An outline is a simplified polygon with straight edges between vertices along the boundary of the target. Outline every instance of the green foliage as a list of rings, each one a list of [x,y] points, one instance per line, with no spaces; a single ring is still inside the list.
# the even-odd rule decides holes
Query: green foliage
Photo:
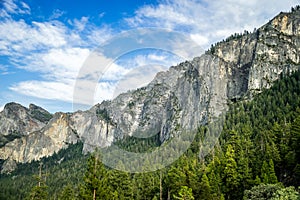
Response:
[[[47,187],[45,186],[37,186],[33,187],[27,198],[29,200],[44,200],[48,198]]]
[[[294,187],[289,187],[285,188],[282,188],[276,191],[276,192],[272,198],[270,199],[273,200],[300,200],[300,195],[298,191],[296,191]]]
[[[69,184],[74,190],[76,195],[78,190],[77,188],[79,184],[82,180],[86,163],[86,156],[82,155],[82,150],[83,144],[79,143],[77,144],[69,145],[68,149],[63,149],[57,153],[55,153],[52,157],[44,158],[39,162],[34,161],[30,163],[24,164],[19,164],[17,169],[12,174],[8,175],[0,174],[0,186],[1,190],[0,195],[0,199],[6,200],[23,199],[28,196],[31,189],[37,185],[36,180],[34,176],[39,173],[39,165],[41,161],[44,164],[42,169],[43,173],[47,174],[45,183],[47,186],[47,191],[49,195],[50,199],[57,199],[61,192],[63,187]]]
[[[13,140],[21,137],[19,133],[15,132],[12,133],[8,135],[2,135],[1,133],[0,138],[0,148],[6,145],[8,142],[13,141]]]
[[[107,168],[101,163],[101,159],[95,153],[86,161],[87,156],[82,156],[82,144],[72,145],[67,149],[61,151],[49,158],[42,159],[44,165],[43,171],[48,173],[46,183],[49,188],[36,188],[36,181],[32,178],[32,174],[37,174],[38,162],[19,166],[17,171],[10,175],[1,175],[0,182],[0,199],[22,199],[35,193],[40,194],[37,190],[41,189],[49,193],[49,199],[94,199],[126,199],[135,199],[139,200],[160,199],[160,195],[165,199],[205,199],[209,200],[222,199],[299,199],[299,193],[291,186],[300,186],[300,73],[299,71],[290,76],[282,76],[280,81],[275,82],[273,87],[255,96],[252,101],[242,101],[230,104],[230,108],[227,114],[221,136],[209,155],[203,158],[199,154],[202,144],[203,138],[210,134],[207,127],[201,126],[190,148],[176,162],[160,172],[142,173],[132,174]],[[115,143],[119,147],[132,152],[148,152],[161,145],[158,134],[149,139],[141,139],[129,137]],[[145,158],[145,172],[154,167]],[[107,111],[101,111],[98,116],[106,118]],[[175,148],[170,150],[171,154],[176,152]],[[117,165],[122,169],[122,161]],[[184,144],[183,140],[178,146]],[[164,155],[167,159],[170,155]],[[33,192],[29,193],[32,187]]]
[[[200,185],[201,191],[200,195],[200,199],[207,200],[212,199],[212,190],[210,185],[209,180],[206,174],[203,174],[201,180]]]
[[[88,163],[85,175],[84,176],[84,181],[80,188],[80,198],[88,200],[92,199],[96,200],[97,199],[104,199],[109,195],[107,192],[107,171],[101,161],[97,152],[96,152],[88,159]]]
[[[125,137],[121,140],[115,142],[114,145],[116,145],[121,148],[127,151],[133,152],[140,153],[148,152],[152,150],[156,147],[159,147],[161,144],[159,137],[160,137],[159,134],[156,134],[152,136],[147,138],[139,138],[131,136],[127,136]]]
[[[38,110],[32,110],[34,111],[30,111],[32,112],[30,113],[32,117],[42,122],[47,122],[53,117],[50,113],[46,112],[42,112]]]
[[[268,184],[260,184],[262,185],[255,186],[250,190],[246,190],[243,199],[246,200],[250,199],[253,200],[258,200],[271,199],[277,191],[281,189],[280,185]]]
[[[128,200],[133,199],[134,193],[133,195],[133,190],[132,181],[129,174],[126,172],[112,169],[110,170],[109,170],[107,175],[109,191],[113,192],[114,192],[118,195],[118,199],[123,200]],[[117,167],[120,169],[124,169],[123,164],[120,162],[119,162]]]
[[[235,197],[238,185],[239,185],[238,178],[239,175],[237,171],[237,164],[235,160],[235,153],[232,146],[229,144],[225,155],[224,166],[223,180],[226,187],[226,193],[227,199],[235,199]]]
[[[41,164],[40,167],[40,174],[39,176],[35,176],[38,183],[37,185],[32,188],[27,198],[25,199],[32,200],[44,200],[48,198],[48,194],[47,187],[43,178],[41,170]]]
[[[102,119],[106,121],[107,123],[110,122],[111,119],[110,118],[108,111],[105,109],[98,109],[96,112],[97,116]]]
[[[69,184],[65,186],[64,187],[58,198],[60,200],[72,200],[76,199],[75,191],[74,191],[73,187]]]
[[[245,194],[243,198],[245,200],[251,199],[252,200],[278,200],[298,200],[300,199],[300,195],[299,194],[295,189],[294,187],[289,187],[285,188],[281,186],[283,185],[277,184],[262,184],[254,187],[250,190],[245,191]]]
[[[181,200],[194,200],[193,193],[192,194],[192,189],[187,187],[188,186],[181,186],[180,191],[179,189],[178,194],[174,195],[173,194],[174,199]]]

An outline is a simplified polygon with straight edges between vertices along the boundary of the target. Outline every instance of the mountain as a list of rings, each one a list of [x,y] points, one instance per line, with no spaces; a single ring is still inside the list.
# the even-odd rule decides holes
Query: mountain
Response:
[[[145,137],[151,135],[158,135],[161,143],[166,142],[169,138],[178,136],[182,131],[189,131],[197,129],[201,124],[205,124],[227,110],[228,104],[242,99],[251,98],[254,94],[259,93],[266,88],[270,88],[273,82],[279,78],[281,74],[289,74],[299,69],[300,63],[300,9],[289,13],[281,13],[266,24],[252,33],[236,34],[221,42],[214,45],[204,55],[171,67],[168,71],[158,73],[154,79],[145,87],[122,94],[110,101],[105,101],[86,111],[79,111],[72,113],[56,113],[52,115],[43,109],[33,105],[28,109],[20,105],[13,103],[8,104],[0,114],[0,136],[1,140],[0,153],[0,159],[6,160],[2,167],[2,172],[13,170],[15,162],[28,162],[49,156],[70,144],[80,141],[84,142],[83,152],[91,151],[96,147],[105,147],[127,136]]]

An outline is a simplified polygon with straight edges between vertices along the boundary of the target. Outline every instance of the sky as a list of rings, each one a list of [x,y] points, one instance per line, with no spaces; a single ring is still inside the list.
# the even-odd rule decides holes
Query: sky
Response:
[[[158,71],[167,70],[168,67],[201,54],[201,49],[207,49],[210,45],[227,37],[234,33],[239,33],[245,30],[251,31],[261,26],[277,15],[281,11],[289,11],[291,7],[299,4],[299,0],[183,0],[131,0],[127,1],[115,0],[106,1],[102,0],[73,1],[69,0],[0,0],[0,111],[7,102],[16,102],[26,106],[32,103],[41,106],[53,113],[58,111],[72,112],[78,109],[87,109],[92,105],[113,98],[119,94],[128,90],[143,86],[150,82]],[[80,107],[74,107],[74,102],[79,103]],[[195,43],[200,48],[191,48]]]

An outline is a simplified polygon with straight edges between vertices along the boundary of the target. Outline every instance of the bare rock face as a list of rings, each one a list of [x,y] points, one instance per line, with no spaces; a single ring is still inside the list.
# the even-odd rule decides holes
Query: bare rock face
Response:
[[[0,134],[3,135],[8,135],[12,133],[18,134],[18,135],[22,136],[27,135],[32,132],[38,130],[39,130],[46,125],[48,121],[52,118],[52,115],[47,111],[33,104],[30,104],[29,108],[26,108],[19,104],[15,103],[10,103],[5,105],[4,109],[0,114]]]
[[[6,160],[5,161],[2,166],[1,173],[9,174],[17,168],[17,164],[16,161],[10,158]]]
[[[168,71],[158,73],[152,82],[145,87],[122,94],[110,101],[105,101],[94,106],[90,110],[71,113],[57,113],[53,116],[43,109],[33,105],[27,109],[20,105],[13,103],[6,105],[4,110],[0,114],[0,137],[8,139],[0,145],[0,159],[9,160],[2,170],[7,171],[7,166],[13,166],[12,161],[21,162],[28,162],[49,156],[72,143],[79,141],[84,142],[84,152],[91,151],[96,147],[106,147],[126,136],[145,137],[158,134],[162,143],[186,130],[195,130],[202,124],[209,122],[212,117],[218,116],[227,109],[227,103],[247,97],[251,99],[252,95],[270,87],[274,81],[278,79],[281,73],[288,74],[299,69],[300,63],[300,10],[289,13],[281,13],[265,25],[253,33],[236,36],[227,41],[219,43],[212,49],[205,54],[201,56],[172,67]]]
[[[39,160],[40,158],[49,156],[63,148],[65,148],[71,143],[76,143],[78,139],[77,135],[72,129],[69,125],[69,116],[64,113],[56,113],[48,124],[41,129],[33,132],[27,135],[20,138],[15,139],[4,146],[5,147],[0,148],[0,159],[6,160],[7,159],[12,159],[18,162],[24,163],[25,162],[29,162],[33,160]]]

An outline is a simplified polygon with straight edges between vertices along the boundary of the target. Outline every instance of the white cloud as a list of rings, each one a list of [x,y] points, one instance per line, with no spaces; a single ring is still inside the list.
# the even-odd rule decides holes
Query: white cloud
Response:
[[[104,26],[100,28],[92,27],[91,27],[88,35],[86,36],[90,43],[96,46],[97,47],[103,43],[104,42],[108,40],[112,37],[112,32],[111,28],[107,26]]]
[[[203,46],[207,45],[209,41],[208,38],[200,34],[191,34],[190,36],[193,41],[195,41],[198,45]]]
[[[0,71],[7,71],[7,66],[3,66],[5,65],[0,64]]]
[[[52,14],[49,19],[52,20],[57,19],[64,15],[65,13],[65,12],[58,9],[54,9],[56,10],[53,10]]]
[[[26,82],[21,82],[17,84],[10,87],[11,90],[25,95],[39,98],[44,99],[56,100],[63,101],[72,102],[73,94],[73,86],[75,86],[71,83],[69,84],[61,82],[40,81],[24,81]]]
[[[32,25],[28,24],[23,20],[16,21],[12,19],[6,19],[0,22],[0,38],[1,43],[0,47],[0,51],[6,51],[8,55],[12,55],[25,54],[29,51],[36,50],[42,50],[51,48],[55,47],[56,48],[66,45],[69,39],[67,28],[62,24],[56,21],[46,22],[43,23],[39,22],[32,22]]]
[[[13,74],[14,72],[13,71],[9,71],[9,70],[8,66],[0,64],[0,75],[4,75]]]
[[[80,86],[75,101],[89,105],[112,97],[121,92],[141,86],[152,79],[157,70],[163,70],[180,62],[179,58],[169,57],[161,53],[154,53],[143,56],[133,56],[125,62],[119,62],[100,54],[93,57],[90,49],[98,46],[111,37],[113,31],[110,26],[104,25],[100,27],[91,23],[88,17],[84,16],[77,19],[70,19],[68,25],[56,20],[66,13],[62,10],[54,10],[48,21],[40,22],[34,21],[30,22],[20,19],[16,20],[12,16],[30,14],[31,10],[27,4],[21,1],[11,0],[3,0],[3,7],[0,11],[0,56],[8,56],[10,64],[30,72],[36,72],[41,75],[34,80],[28,80],[14,84],[10,87],[12,91],[32,97],[70,102],[74,100],[73,92],[75,83],[79,80]],[[136,10],[134,17],[125,19],[130,28],[135,27],[151,27],[164,28],[187,33],[194,42],[194,46],[189,42],[173,40],[173,44],[166,43],[166,48],[183,58],[200,55],[202,52],[198,45],[207,47],[212,43],[224,38],[235,32],[240,32],[246,29],[251,31],[254,27],[258,27],[282,10],[289,10],[291,6],[297,4],[298,0],[275,1],[271,0],[205,0],[201,1],[193,0],[179,0],[175,1],[161,0],[157,6],[145,5]],[[6,66],[0,66],[1,73],[6,73],[10,71]],[[101,12],[97,18],[101,18],[106,14]],[[152,68],[146,68],[150,64]],[[91,95],[94,97],[91,102]],[[85,60],[89,56],[89,60]]]
[[[75,81],[84,62],[89,55],[92,48],[96,48],[95,44],[98,44],[108,38],[111,34],[110,30],[108,26],[102,27],[98,27],[90,23],[87,17],[72,20],[71,27],[64,24],[54,19],[58,18],[65,13],[59,10],[54,10],[52,15],[49,21],[39,22],[36,21],[28,22],[24,20],[16,20],[11,16],[14,14],[30,14],[30,7],[23,2],[18,2],[9,0],[4,2],[4,8],[0,14],[1,19],[0,22],[0,56],[7,56],[10,65],[31,72],[35,72],[41,75],[32,80],[28,80],[16,83],[10,86],[9,89],[17,93],[31,97],[36,97],[42,99],[49,99],[67,102],[72,102],[73,98],[73,93]],[[0,66],[1,74],[6,73],[11,73],[11,69],[9,69],[5,66]]]
[[[271,0],[218,0],[205,0],[200,2],[196,0],[176,0],[178,1],[163,0],[156,6],[146,5],[138,9],[135,16],[126,20],[129,25],[133,27],[149,27],[170,28],[174,30],[183,31],[191,34],[192,39],[201,45],[207,46],[211,43],[225,38],[235,32],[241,32],[244,30],[252,31],[254,28],[262,25],[281,11],[290,10],[290,7],[295,5],[300,2],[296,0],[277,1]]]
[[[3,106],[0,106],[0,112],[3,111],[5,105],[1,105]]]
[[[151,55],[148,55],[148,58],[151,60],[159,61],[163,61],[167,59],[166,56],[153,54],[149,54]]]
[[[36,53],[33,58],[33,55],[24,60],[27,64],[26,66],[23,66],[23,68],[29,71],[33,71],[40,72],[44,74],[43,76],[48,79],[55,80],[62,82],[68,81],[69,79],[74,80],[76,77],[85,60],[88,56],[90,52],[89,49],[83,48],[74,48],[70,47],[68,48],[58,48],[60,49],[55,48],[51,49],[47,52],[43,53]]]
[[[103,18],[104,17],[106,13],[104,12],[100,12],[102,13],[99,13],[98,17],[101,18]]]
[[[27,4],[22,1],[10,0],[4,0],[0,2],[2,4],[3,8],[0,12],[0,17],[9,17],[11,13],[12,14],[29,14],[31,13],[31,9],[30,8]]]
[[[115,86],[114,90],[112,91],[113,93],[113,98],[117,97],[120,94],[128,91],[131,90],[143,87],[150,83],[154,78],[158,72],[164,71],[168,69],[164,66],[158,65],[145,65],[138,67],[131,70],[120,80],[118,82]]]
[[[125,58],[121,57],[115,60],[105,57],[101,52],[93,52],[86,61],[81,69],[78,77],[76,80],[76,85],[74,93],[74,98],[73,100],[75,104],[83,104],[91,106],[99,102],[115,97],[121,93],[146,85],[153,79],[157,72],[165,70],[169,68],[171,64],[179,60],[174,59],[174,55],[168,53],[154,51],[145,55],[136,55],[136,52],[129,55],[125,55]]]
[[[73,21],[73,25],[75,26],[78,31],[82,31],[84,30],[86,25],[88,22],[89,18],[87,17],[82,16],[80,20],[76,19]]]

